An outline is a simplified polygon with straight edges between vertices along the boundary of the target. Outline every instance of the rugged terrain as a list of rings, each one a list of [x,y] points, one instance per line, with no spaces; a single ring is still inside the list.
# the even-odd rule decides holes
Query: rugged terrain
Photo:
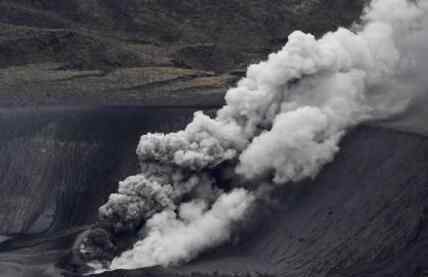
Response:
[[[0,5],[0,106],[75,105],[123,104],[152,106],[163,105],[184,106],[195,105],[214,106],[223,104],[223,94],[244,72],[247,65],[265,58],[267,54],[279,48],[285,43],[290,32],[298,29],[319,35],[338,26],[351,24],[361,13],[364,0],[308,0],[304,1],[238,0],[204,1],[188,0],[184,1],[146,0],[106,1],[88,0],[23,0],[15,1],[1,0]]]
[[[285,43],[290,32],[298,28],[318,35],[342,25],[349,25],[359,17],[364,0],[222,0],[218,1],[174,0],[69,0],[0,0],[0,276],[75,276],[76,265],[72,264],[70,257],[76,237],[90,227],[96,219],[97,209],[116,188],[118,181],[138,171],[135,148],[140,135],[149,131],[172,131],[184,127],[196,109],[210,109],[222,106],[224,92],[243,75],[248,64],[261,60]],[[277,193],[276,205],[261,210],[252,228],[245,230],[239,240],[206,254],[187,265],[168,269],[154,268],[140,270],[107,272],[100,276],[218,276],[425,276],[428,272],[428,231],[427,227],[428,209],[428,141],[426,137],[378,127],[362,126],[352,131],[343,142],[336,160],[323,171],[320,176]]]

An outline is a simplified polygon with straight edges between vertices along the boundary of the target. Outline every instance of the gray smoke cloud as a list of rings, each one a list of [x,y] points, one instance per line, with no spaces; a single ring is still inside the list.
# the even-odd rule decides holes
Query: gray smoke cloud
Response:
[[[113,260],[110,268],[117,269],[123,268],[128,269],[158,265],[169,265],[189,261],[202,251],[216,246],[230,239],[233,225],[242,218],[255,198],[247,191],[243,189],[236,189],[228,193],[223,193],[218,198],[211,206],[203,199],[198,199],[187,202],[180,205],[177,212],[168,209],[156,214],[148,220],[143,230],[144,234],[143,239],[137,242],[131,250],[126,251],[119,257]]]
[[[111,223],[115,232],[132,231],[138,232],[139,239],[132,248],[126,251],[112,261],[109,269],[127,269],[158,265],[166,266],[189,261],[202,252],[228,241],[235,227],[240,224],[266,189],[256,187],[260,179],[274,187],[316,176],[324,165],[332,161],[339,150],[339,142],[347,130],[360,123],[389,117],[405,110],[411,100],[426,91],[426,79],[420,71],[428,62],[425,45],[428,28],[428,1],[410,2],[403,0],[373,0],[366,10],[359,25],[353,26],[352,30],[341,28],[318,39],[311,35],[298,31],[291,33],[287,44],[279,51],[270,55],[266,61],[248,67],[246,77],[226,93],[226,105],[219,110],[215,118],[211,118],[201,112],[195,113],[193,121],[182,131],[168,134],[148,134],[142,136],[137,151],[141,166],[141,174],[128,178],[119,184],[119,188],[99,210],[101,220]],[[226,192],[218,187],[214,169],[229,177],[231,168],[234,176],[230,179],[232,188]]]

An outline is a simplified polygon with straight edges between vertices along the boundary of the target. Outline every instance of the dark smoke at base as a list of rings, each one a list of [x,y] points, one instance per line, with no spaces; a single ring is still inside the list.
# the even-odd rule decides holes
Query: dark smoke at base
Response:
[[[128,269],[160,265],[165,266],[188,262],[202,252],[228,241],[237,227],[245,229],[244,221],[259,199],[265,199],[275,187],[315,177],[324,165],[331,162],[339,149],[338,145],[346,130],[365,121],[387,118],[404,110],[413,98],[422,94],[427,84],[422,69],[428,61],[423,46],[428,35],[428,1],[413,3],[402,0],[374,0],[362,17],[363,24],[355,27],[353,31],[341,28],[316,40],[314,36],[297,31],[291,34],[288,42],[282,50],[269,56],[268,60],[249,67],[245,78],[227,92],[225,105],[213,119],[201,113],[196,113],[193,120],[183,131],[167,134],[149,134],[142,136],[137,151],[142,173],[130,177],[119,184],[119,188],[100,209],[100,219],[115,235],[134,233],[139,238],[133,247],[102,266],[108,269]],[[93,252],[95,247],[90,237],[82,239],[79,248],[82,255]]]

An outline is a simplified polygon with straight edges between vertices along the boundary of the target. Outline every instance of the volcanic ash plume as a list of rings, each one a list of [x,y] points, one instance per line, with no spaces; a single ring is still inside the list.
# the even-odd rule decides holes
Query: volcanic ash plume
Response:
[[[339,149],[338,145],[346,130],[364,121],[387,117],[403,110],[414,95],[421,93],[426,78],[417,69],[428,62],[421,46],[427,37],[427,21],[428,1],[413,3],[402,0],[374,0],[365,12],[360,25],[355,25],[352,30],[341,28],[318,39],[311,35],[297,31],[291,34],[287,43],[279,52],[269,55],[268,60],[249,66],[246,77],[226,93],[226,104],[213,119],[198,111],[191,122],[183,131],[167,134],[149,134],[142,136],[137,151],[141,166],[141,173],[120,183],[118,192],[111,195],[107,203],[100,208],[100,218],[111,225],[112,232],[116,234],[127,231],[138,233],[139,239],[134,246],[112,261],[110,268],[135,268],[156,265],[166,266],[189,261],[205,250],[219,245],[230,239],[232,232],[243,220],[260,195],[257,183],[269,183],[274,187],[316,176],[322,167],[333,159]]]
[[[125,252],[119,257],[114,260],[111,266],[113,268],[128,268],[143,267],[157,265],[166,265],[180,261],[188,261],[196,256],[203,250],[214,247],[230,238],[233,224],[238,221],[242,217],[253,200],[253,196],[243,189],[236,189],[228,193],[221,194],[217,200],[209,207],[206,201],[199,199],[181,204],[177,212],[168,209],[156,214],[146,222],[145,228],[146,234],[143,239],[137,242],[131,250]]]

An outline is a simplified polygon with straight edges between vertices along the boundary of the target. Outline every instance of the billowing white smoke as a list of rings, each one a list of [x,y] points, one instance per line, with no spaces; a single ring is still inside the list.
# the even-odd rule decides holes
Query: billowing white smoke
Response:
[[[111,266],[113,268],[133,268],[137,265],[140,267],[144,267],[156,265],[166,265],[180,261],[188,261],[197,255],[202,251],[217,246],[230,238],[233,224],[242,218],[253,200],[253,196],[243,189],[236,189],[231,192],[222,194],[209,209],[208,203],[201,199],[194,200],[180,205],[177,213],[171,210],[165,210],[155,215],[146,222],[145,229],[147,236],[142,240],[137,242],[133,249],[125,252],[119,257],[114,260]]]
[[[219,245],[230,238],[232,230],[245,216],[258,194],[253,191],[258,180],[270,180],[273,185],[281,185],[315,176],[325,164],[331,161],[339,149],[338,145],[346,130],[364,121],[386,117],[403,110],[411,97],[421,89],[422,77],[406,78],[415,75],[413,69],[428,61],[420,58],[421,50],[420,44],[427,38],[427,21],[428,1],[413,3],[402,0],[374,0],[364,14],[361,25],[355,26],[353,31],[342,28],[327,34],[317,40],[314,36],[297,31],[291,34],[288,42],[279,52],[271,54],[266,61],[250,66],[245,77],[226,94],[226,104],[213,120],[199,111],[184,131],[168,134],[150,134],[142,136],[137,151],[142,167],[142,174],[121,181],[118,193],[111,195],[109,200],[100,210],[101,218],[112,224],[115,231],[134,230],[146,222],[139,234],[141,238],[132,248],[113,260],[111,268],[135,268],[156,265],[169,265],[188,261],[206,249]],[[232,184],[233,189],[229,192],[216,188],[212,171],[226,173],[232,167],[236,175],[241,177],[239,182]]]

